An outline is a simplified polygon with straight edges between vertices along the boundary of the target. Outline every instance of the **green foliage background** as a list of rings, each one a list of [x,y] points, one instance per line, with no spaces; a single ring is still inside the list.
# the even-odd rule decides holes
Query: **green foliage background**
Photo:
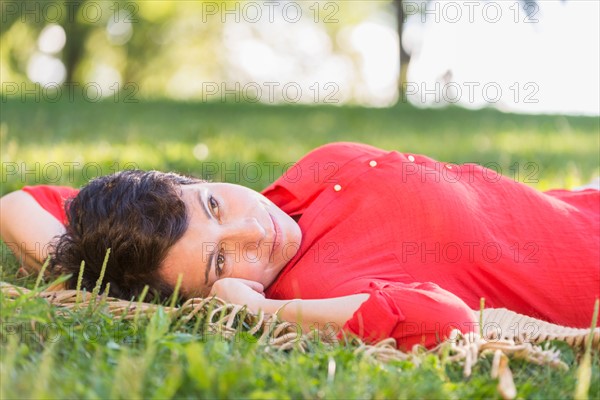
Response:
[[[486,163],[521,182],[542,189],[579,185],[598,175],[599,118],[502,114],[494,110],[471,111],[455,108],[420,110],[404,104],[388,109],[369,109],[354,107],[304,107],[162,101],[130,103],[70,101],[51,103],[10,101],[1,103],[2,194],[29,184],[46,183],[79,186],[98,173],[105,173],[134,164],[143,169],[175,170],[200,176],[216,164],[220,171],[213,178],[245,184],[259,191],[275,178],[265,167],[259,177],[242,172],[245,165],[278,165],[282,169],[318,145],[334,141],[360,141],[391,150],[426,154],[441,161]],[[180,325],[161,312],[150,320],[123,323],[100,311],[82,310],[64,313],[38,299],[25,296],[14,302],[0,296],[0,398],[276,398],[501,398],[496,389],[497,382],[489,377],[491,359],[480,360],[470,378],[463,378],[461,366],[447,363],[442,357],[424,356],[420,367],[410,362],[379,363],[353,353],[351,344],[330,348],[317,343],[306,353],[269,351],[241,328],[236,340],[230,341],[202,331],[202,324]],[[515,360],[510,361],[520,398],[572,398],[576,380],[577,359],[572,351],[562,345],[563,359],[571,368],[564,372]],[[35,278],[17,277],[18,263],[2,243],[1,280],[32,288]],[[600,393],[599,353],[594,354],[589,398],[597,398]],[[193,149],[200,143],[209,149],[205,160],[196,159]],[[53,174],[55,163],[60,174]]]
[[[9,96],[3,91],[0,106],[0,195],[34,184],[59,184],[77,187],[96,176],[127,168],[168,170],[246,185],[256,190],[262,190],[309,150],[332,141],[359,141],[390,150],[427,155],[444,162],[477,162],[524,184],[543,190],[575,187],[600,174],[600,125],[598,117],[508,115],[492,109],[473,111],[450,107],[442,109],[417,109],[401,101],[393,108],[375,109],[346,106],[305,106],[163,101],[171,78],[180,66],[190,66],[201,79],[218,82],[238,81],[240,77],[231,75],[220,45],[224,26],[218,17],[198,24],[204,1],[97,1],[104,17],[95,23],[67,12],[66,2],[34,2],[10,1],[18,6],[57,4],[64,13],[59,21],[45,21],[4,13],[0,27],[1,83],[27,83],[26,64],[36,50],[36,38],[48,22],[57,22],[67,31],[67,45],[58,56],[67,65],[67,82],[85,84],[94,67],[104,63],[118,70],[124,83],[135,83],[133,92],[126,89],[99,102],[63,95],[54,103],[23,93]],[[14,302],[0,295],[0,399],[27,398],[248,398],[252,399],[319,398],[501,398],[490,376],[490,358],[480,360],[470,378],[463,378],[461,366],[447,363],[443,357],[422,356],[420,367],[408,361],[383,364],[355,354],[350,344],[330,348],[316,342],[305,355],[297,350],[278,352],[261,345],[241,327],[234,341],[204,332],[202,319],[183,325],[163,314],[124,323],[101,309],[64,312],[32,296],[23,296]],[[510,361],[520,398],[572,398],[576,382],[577,356],[562,344],[554,344],[562,349],[562,358],[570,367],[568,373],[515,360]],[[376,10],[390,9],[391,1],[338,2],[340,23],[323,25],[329,36],[334,38],[344,26],[355,25]],[[105,32],[108,19],[113,17],[116,8],[136,7],[133,38],[120,46],[110,43]],[[33,289],[35,278],[18,276],[19,263],[1,243],[0,280]],[[600,356],[593,356],[590,398],[600,397]],[[67,3],[83,8],[88,1],[79,0]],[[356,54],[350,54],[355,70],[359,62]],[[343,51],[334,39],[332,52]],[[313,2],[300,2],[308,8]]]
[[[237,183],[261,190],[306,153],[317,146],[334,141],[359,141],[390,150],[424,154],[440,161],[457,163],[476,162],[523,183],[540,189],[567,188],[582,184],[599,175],[599,119],[595,117],[505,114],[491,109],[472,111],[458,108],[418,109],[403,103],[388,109],[323,106],[269,106],[254,104],[239,104],[150,101],[124,104],[122,96],[119,102],[109,100],[96,103],[63,99],[56,103],[10,100],[3,103],[1,120],[2,194],[18,189],[26,184],[47,183],[78,186],[95,176],[134,166],[143,169],[174,170],[184,173]],[[209,150],[205,159],[194,157],[194,148],[201,143]]]

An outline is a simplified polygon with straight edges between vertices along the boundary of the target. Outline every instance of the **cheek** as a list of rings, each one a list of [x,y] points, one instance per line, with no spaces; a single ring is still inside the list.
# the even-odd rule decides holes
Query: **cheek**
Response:
[[[201,289],[204,284],[204,277],[203,258],[199,250],[193,244],[193,237],[188,233],[180,241],[175,244],[168,254],[164,261],[161,274],[172,287],[175,287],[180,273],[182,276],[182,283],[181,288],[187,292],[194,291]]]
[[[179,263],[175,264],[171,264],[171,266],[165,269],[161,275],[161,276],[173,289],[176,285],[180,275],[181,275],[182,284],[181,285],[182,288],[190,289],[197,286],[196,278],[193,273],[191,273],[189,268],[183,263]]]
[[[262,277],[261,271],[257,264],[250,262],[245,261],[245,262],[240,263],[234,267],[230,277],[234,278],[238,278],[256,281],[260,281]]]
[[[181,286],[181,293],[187,298],[204,297],[208,296],[209,292],[209,288],[202,286],[194,285],[189,283],[184,280]]]
[[[224,193],[230,201],[232,201],[237,204],[246,205],[251,205],[255,204],[258,200],[260,195],[252,190],[243,186],[235,185],[237,186],[229,187],[226,193]],[[248,173],[252,173],[250,170]]]

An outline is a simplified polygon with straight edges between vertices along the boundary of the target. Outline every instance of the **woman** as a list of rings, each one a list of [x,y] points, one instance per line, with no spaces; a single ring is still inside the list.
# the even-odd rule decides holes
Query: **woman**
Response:
[[[17,251],[32,247],[32,243],[49,243],[55,235],[65,232],[55,244],[52,268],[72,274],[68,286],[76,283],[81,260],[85,260],[84,287],[94,287],[107,249],[111,248],[105,279],[113,295],[126,298],[139,293],[149,283],[157,296],[169,296],[181,274],[184,297],[216,295],[233,303],[244,304],[254,311],[278,312],[283,319],[299,322],[304,328],[334,324],[371,341],[393,336],[404,350],[418,343],[430,347],[446,337],[454,327],[464,332],[475,330],[475,311],[484,297],[486,307],[501,307],[559,324],[577,327],[589,326],[595,299],[600,296],[600,234],[599,191],[554,190],[543,193],[474,164],[454,165],[440,163],[421,155],[384,151],[367,145],[352,143],[334,143],[315,149],[260,194],[238,185],[209,183],[173,174],[133,171],[98,178],[78,192],[70,188],[30,187],[2,198],[1,236]],[[24,262],[42,262],[42,256],[25,255]],[[75,195],[64,215],[62,201]]]

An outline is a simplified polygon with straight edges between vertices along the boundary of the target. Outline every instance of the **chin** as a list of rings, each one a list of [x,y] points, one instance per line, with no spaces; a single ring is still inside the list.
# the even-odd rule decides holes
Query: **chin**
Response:
[[[266,270],[264,274],[261,278],[260,283],[262,283],[265,288],[269,286],[276,280],[280,273],[284,268],[287,264],[287,262],[283,262],[283,261],[282,260],[281,265],[272,265]]]
[[[261,283],[265,289],[269,287],[275,280],[277,276],[276,274],[275,276],[262,277],[264,278],[258,281]]]
[[[296,221],[291,217],[285,213],[286,219],[286,235],[288,239],[287,242],[297,244],[298,249],[301,241],[302,235],[300,227]]]

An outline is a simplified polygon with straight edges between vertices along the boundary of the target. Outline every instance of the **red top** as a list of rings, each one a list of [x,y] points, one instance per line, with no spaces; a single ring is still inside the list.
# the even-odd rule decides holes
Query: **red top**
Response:
[[[266,292],[268,297],[280,299],[299,298],[311,299],[335,297],[367,292],[371,295],[344,327],[368,339],[395,337],[401,347],[407,348],[416,343],[435,344],[437,334],[443,338],[454,326],[466,331],[473,328],[473,310],[479,310],[481,297],[485,298],[485,307],[501,307],[563,325],[586,327],[591,323],[594,301],[600,294],[600,192],[593,190],[579,191],[554,190],[543,193],[475,164],[453,165],[438,162],[421,155],[385,151],[366,145],[350,143],[334,143],[315,149],[262,192],[289,215],[298,216],[303,238],[298,252]]]
[[[350,143],[335,143],[316,148],[262,192],[287,213],[297,217],[303,236],[299,250],[266,292],[268,298],[285,299],[295,298],[316,299],[364,293],[371,294],[343,328],[370,341],[393,336],[402,349],[417,343],[432,346],[456,327],[465,332],[474,329],[475,318],[472,310],[479,310],[480,298],[485,297],[485,307],[501,307],[559,324],[581,327],[590,326],[594,299],[600,296],[600,192],[593,190],[578,191],[554,190],[543,193],[475,164],[453,165],[438,162],[421,155],[385,151],[366,145]],[[43,207],[62,221],[65,213],[60,206],[63,196],[35,195],[54,189],[46,187],[27,188]],[[514,327],[529,332],[532,327]]]
[[[22,188],[22,191],[26,192],[32,196],[41,206],[53,216],[64,224],[66,224],[67,220],[64,205],[66,200],[77,195],[78,190],[70,187],[60,186],[38,185],[36,186],[26,186]]]

